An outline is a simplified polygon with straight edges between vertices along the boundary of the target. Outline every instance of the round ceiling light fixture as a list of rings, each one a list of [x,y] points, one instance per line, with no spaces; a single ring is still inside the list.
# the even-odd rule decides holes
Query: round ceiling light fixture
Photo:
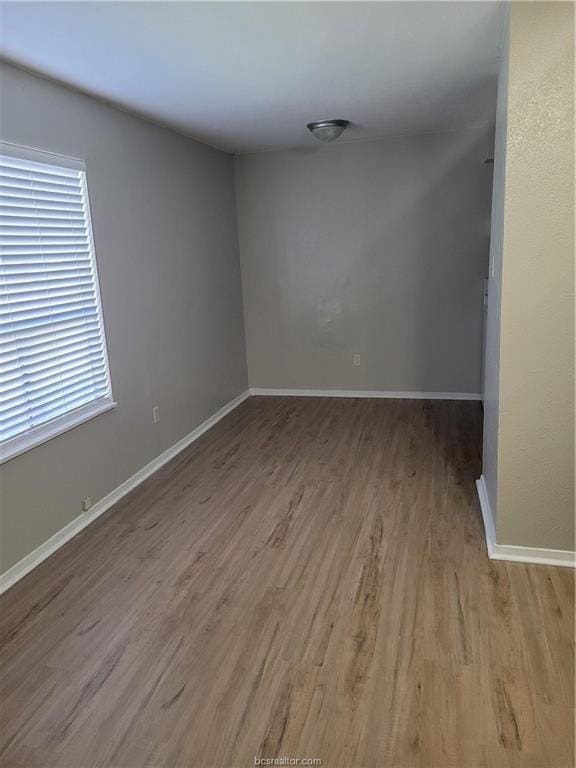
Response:
[[[314,136],[319,140],[326,143],[331,142],[340,137],[349,124],[349,120],[338,119],[333,120],[325,120],[308,123],[307,127]]]

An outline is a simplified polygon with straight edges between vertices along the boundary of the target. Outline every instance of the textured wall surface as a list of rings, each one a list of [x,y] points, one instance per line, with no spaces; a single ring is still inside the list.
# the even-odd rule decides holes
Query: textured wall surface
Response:
[[[479,393],[481,388],[482,282],[488,268],[491,173],[483,161],[492,154],[493,133],[486,127],[467,131],[392,138],[380,141],[240,156],[235,160],[239,229],[250,385],[258,387]],[[353,354],[361,355],[361,366],[353,367]]]
[[[1,98],[0,133],[2,140],[85,159],[114,396],[118,407],[6,463],[0,469],[1,571],[6,570],[81,513],[81,497],[90,496],[95,503],[247,387],[232,158],[59,86],[3,64],[0,71]],[[152,424],[152,405],[160,405],[160,424]]]
[[[574,66],[574,7],[571,3],[513,3],[511,7],[509,52],[508,103],[501,322],[497,524],[498,543],[570,550],[574,550]]]

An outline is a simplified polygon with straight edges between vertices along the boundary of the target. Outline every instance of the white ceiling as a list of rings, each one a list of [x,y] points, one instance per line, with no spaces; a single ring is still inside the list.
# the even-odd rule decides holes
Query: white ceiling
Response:
[[[249,152],[281,147],[308,146],[316,141],[305,129],[306,122],[326,118],[346,118],[353,123],[341,140],[367,140],[393,134],[421,132],[468,127],[493,118],[504,5],[499,2],[92,2],[43,2],[1,4],[0,51],[7,58],[139,112],[212,145],[233,152]]]

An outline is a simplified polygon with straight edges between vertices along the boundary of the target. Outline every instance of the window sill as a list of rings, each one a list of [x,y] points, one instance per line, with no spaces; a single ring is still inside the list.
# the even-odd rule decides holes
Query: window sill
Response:
[[[0,445],[0,465],[57,436],[62,434],[99,415],[116,407],[117,403],[110,399],[105,399],[79,408],[38,427],[24,435],[15,437]]]

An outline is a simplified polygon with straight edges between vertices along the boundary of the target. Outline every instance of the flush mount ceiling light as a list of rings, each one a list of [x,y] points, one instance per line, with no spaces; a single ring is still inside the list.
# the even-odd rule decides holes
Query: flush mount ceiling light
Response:
[[[349,124],[349,120],[337,119],[333,120],[325,120],[308,123],[307,127],[316,138],[323,142],[331,142],[340,137]]]

